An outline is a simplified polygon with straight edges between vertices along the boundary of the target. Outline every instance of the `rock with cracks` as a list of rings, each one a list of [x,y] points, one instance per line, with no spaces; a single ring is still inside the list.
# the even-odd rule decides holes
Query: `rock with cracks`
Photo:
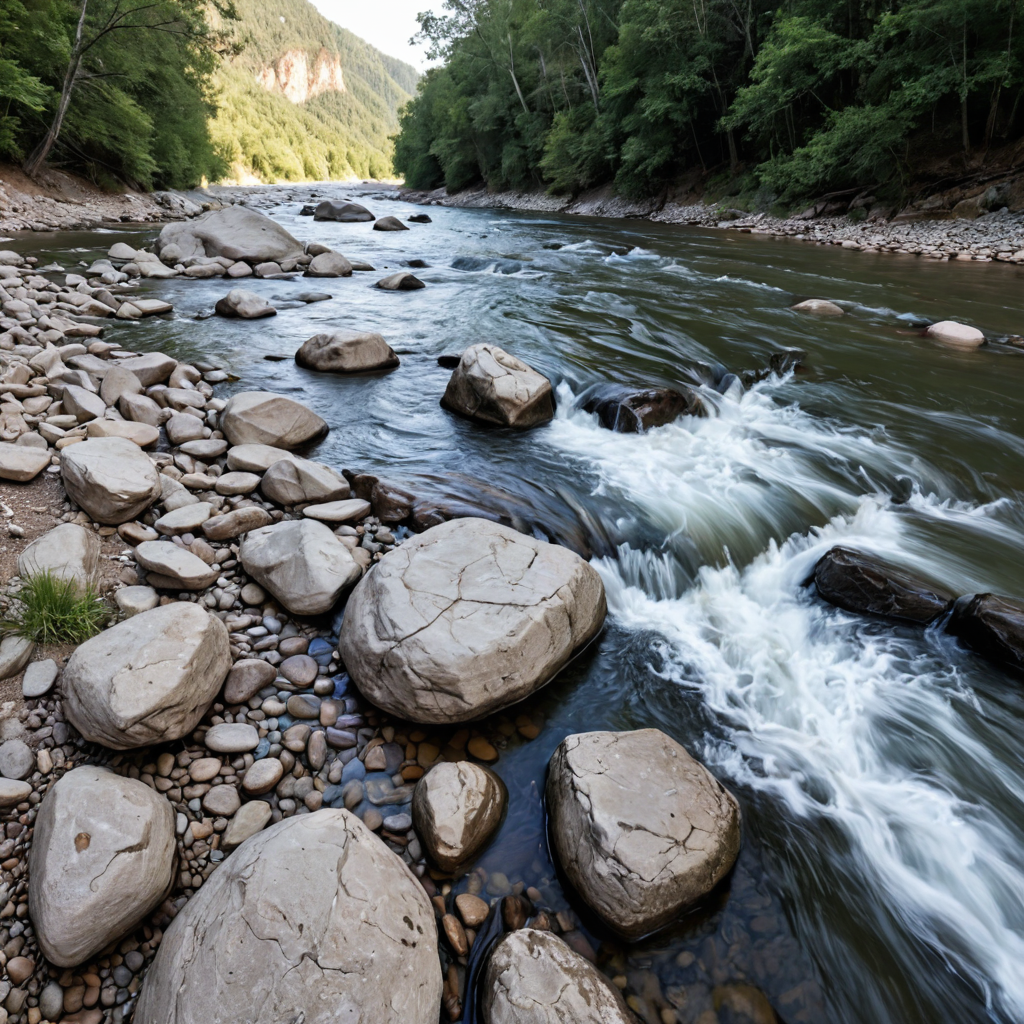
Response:
[[[512,704],[545,685],[601,629],[606,611],[604,588],[598,573],[575,553],[481,518],[465,518],[438,525],[389,552],[355,589],[348,604],[340,637],[341,654],[351,677],[370,700],[391,713],[418,723],[470,721]]]
[[[61,455],[61,473],[67,495],[95,521],[106,524],[117,525],[135,519],[161,495],[161,479],[152,461],[139,447],[125,437],[90,438],[64,449]]]
[[[78,966],[130,932],[164,899],[171,886],[175,860],[174,814],[171,804],[151,787],[98,766],[86,765],[65,773],[45,795],[36,823],[30,859],[29,909],[40,947],[49,960],[60,967]]]
[[[121,750],[174,740],[191,733],[217,695],[231,667],[228,633],[221,621],[196,604],[176,602],[135,615],[88,640],[76,649],[65,667],[62,680],[67,718],[88,740]]]
[[[559,745],[550,761],[546,792],[551,840],[559,861],[575,888],[604,921],[628,939],[637,939],[671,922],[679,913],[712,890],[731,869],[740,847],[740,819],[737,801],[683,747],[657,729],[646,729],[624,733],[596,732],[569,736]]]
[[[487,965],[482,992],[483,1021],[487,1024],[634,1024],[617,990],[593,965],[550,931],[525,928],[507,933],[494,948]]]
[[[419,881],[400,860],[349,811],[324,808],[311,814],[288,818],[252,836],[240,845],[179,913],[169,927],[146,978],[134,1018],[135,1024],[279,1024],[283,1021],[322,1024],[351,1020],[387,1024],[436,1024],[442,992],[434,911]]]
[[[478,421],[494,425],[518,428],[530,428],[551,420],[554,416],[555,404],[550,381],[521,361],[495,345],[483,343],[471,346],[462,353],[458,367],[453,372],[441,402],[445,409]]]

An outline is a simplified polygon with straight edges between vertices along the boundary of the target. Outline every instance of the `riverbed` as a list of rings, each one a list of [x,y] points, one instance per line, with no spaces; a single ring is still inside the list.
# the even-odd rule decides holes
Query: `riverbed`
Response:
[[[313,223],[292,199],[264,208],[294,234],[372,263],[378,271],[335,280],[247,280],[244,285],[274,300],[281,312],[271,320],[229,321],[210,315],[226,280],[146,281],[140,290],[173,301],[174,315],[138,323],[109,322],[104,340],[221,365],[239,379],[223,391],[269,389],[301,398],[332,426],[313,457],[337,467],[373,472],[421,494],[507,508],[519,526],[591,556],[607,584],[610,618],[601,639],[555,682],[517,711],[544,723],[536,740],[512,740],[496,766],[511,791],[508,819],[480,864],[577,912],[606,972],[626,978],[650,1020],[669,1007],[687,1024],[749,985],[765,993],[780,1020],[888,1024],[1024,1020],[1024,693],[1019,679],[969,653],[941,631],[906,628],[842,612],[823,603],[805,584],[818,557],[837,542],[874,551],[959,593],[990,591],[1024,599],[1024,352],[999,340],[1024,333],[1024,268],[860,253],[735,232],[510,211],[429,208],[433,223],[389,235],[364,224]],[[668,932],[629,946],[609,936],[564,887],[548,853],[541,795],[547,760],[564,735],[585,729],[661,727],[707,764],[742,802],[745,846],[735,871],[706,903]],[[438,406],[449,374],[436,360],[480,341],[495,342],[558,382],[555,422],[526,434],[487,429],[453,417]],[[612,435],[574,405],[575,396],[598,381],[667,386],[764,367],[774,351],[806,350],[804,370],[744,388],[702,390],[708,413],[638,435]],[[403,361],[391,374],[345,379],[301,370],[291,358],[304,339],[334,327],[381,331]],[[139,246],[154,228],[19,238],[17,247],[75,271],[120,239]],[[923,338],[918,325],[947,318],[978,325],[994,342],[973,353],[943,348]],[[417,259],[422,291],[390,293],[373,288],[376,279]],[[789,310],[807,296],[832,299],[848,311],[841,319],[815,319]],[[369,194],[360,197],[379,217],[424,211]],[[308,190],[333,199],[353,190],[327,186]],[[311,290],[332,296],[309,305],[295,299]]]

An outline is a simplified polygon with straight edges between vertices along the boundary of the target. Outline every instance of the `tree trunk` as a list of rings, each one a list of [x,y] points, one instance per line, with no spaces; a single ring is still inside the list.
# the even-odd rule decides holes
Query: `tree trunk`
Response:
[[[965,156],[969,157],[971,154],[971,147],[968,116],[968,106],[966,97],[961,100],[961,113],[962,143]]]
[[[82,39],[89,0],[81,0],[81,6],[71,58],[65,76],[59,103],[52,122],[46,134],[24,165],[25,172],[30,176],[34,176],[41,168],[59,135],[62,125],[80,69],[82,57]]]
[[[514,68],[514,63],[512,41],[510,33],[508,37],[510,59],[508,69],[510,74],[516,91],[524,111],[528,116],[530,112],[519,84]]]

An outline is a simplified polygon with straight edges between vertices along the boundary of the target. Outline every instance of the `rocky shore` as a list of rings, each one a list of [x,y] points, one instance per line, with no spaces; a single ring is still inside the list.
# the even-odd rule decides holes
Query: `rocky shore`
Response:
[[[137,294],[142,277],[351,276],[357,263],[314,243],[304,245],[254,209],[235,207],[165,228],[152,253],[119,243],[81,274],[8,251],[0,251],[0,461],[5,529],[0,617],[16,623],[27,588],[44,573],[104,602],[105,628],[80,644],[39,645],[13,628],[0,642],[0,824],[0,1024],[301,1020],[326,1024],[341,1016],[409,1024],[455,1021],[691,1021],[772,1021],[775,1015],[762,992],[722,981],[664,994],[653,975],[598,959],[575,911],[549,876],[514,879],[474,864],[515,799],[491,769],[508,746],[537,738],[544,719],[511,706],[543,687],[603,629],[606,610],[602,579],[580,555],[461,509],[450,511],[375,476],[314,461],[329,424],[291,396],[243,390],[218,398],[230,369],[157,352],[134,353],[101,339],[107,320],[166,315],[171,304]],[[547,800],[566,818],[559,863],[579,888],[580,908],[626,939],[649,934],[706,897],[731,870],[741,845],[737,802],[688,752],[658,730],[571,735],[550,760]],[[494,345],[474,345],[457,357],[443,405],[471,422],[529,428],[555,413],[550,380]],[[379,335],[336,332],[307,341],[303,364],[324,373],[401,372],[398,358]],[[261,319],[275,311],[237,287],[227,292],[219,315]],[[604,398],[632,414],[612,429],[643,429],[653,398]]]

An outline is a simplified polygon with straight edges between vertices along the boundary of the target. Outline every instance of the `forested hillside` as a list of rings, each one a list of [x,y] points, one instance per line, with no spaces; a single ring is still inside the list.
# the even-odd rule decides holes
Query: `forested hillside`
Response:
[[[610,181],[629,197],[652,196],[695,167],[766,207],[836,190],[866,188],[898,195],[912,167],[940,155],[966,170],[979,164],[989,150],[1014,143],[1024,132],[1024,0],[447,0],[448,16],[423,18],[422,27],[445,66],[428,72],[403,118],[395,162],[411,186],[461,188],[482,179],[493,187],[575,192]]]
[[[390,176],[398,111],[416,87],[418,73],[326,20],[304,0],[0,0],[0,160],[24,161],[33,174],[49,164],[81,172],[101,183],[124,181],[143,187],[188,187],[226,175],[281,180]]]

